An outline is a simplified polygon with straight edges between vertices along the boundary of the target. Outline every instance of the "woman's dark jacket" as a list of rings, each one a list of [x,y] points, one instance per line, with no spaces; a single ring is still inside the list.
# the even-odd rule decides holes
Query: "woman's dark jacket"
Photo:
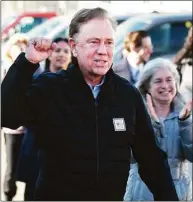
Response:
[[[39,170],[39,168],[38,163],[39,165],[38,156],[38,150],[35,143],[34,136],[31,131],[27,128],[25,128],[25,131],[24,136],[22,142],[20,153],[20,157],[19,158],[17,171],[16,178],[19,182],[20,181],[28,183],[32,183],[35,184],[38,176]],[[46,70],[41,70],[43,69],[39,67],[35,73],[33,74],[33,78],[35,78],[45,71]]]
[[[19,160],[18,163],[17,173],[16,178],[18,181],[26,182],[31,182],[35,183],[38,176],[39,169],[38,168],[38,150],[35,145],[34,137],[30,130],[26,128],[25,133],[22,142]]]
[[[35,194],[37,200],[79,200],[83,201],[88,200],[92,201],[96,200],[123,200],[129,171],[131,148],[135,159],[139,165],[139,173],[142,178],[154,195],[155,200],[161,200],[165,201],[178,200],[171,176],[170,171],[165,153],[159,149],[155,140],[150,118],[145,108],[143,101],[139,92],[127,81],[114,74],[113,70],[109,70],[105,78],[105,81],[96,100],[95,100],[89,87],[86,83],[78,66],[72,65],[66,71],[62,70],[57,73],[44,73],[32,81],[32,75],[39,66],[33,64],[26,60],[24,54],[21,54],[10,68],[2,84],[2,127],[16,128],[21,125],[24,125],[34,132],[36,141],[40,150],[40,172]]]

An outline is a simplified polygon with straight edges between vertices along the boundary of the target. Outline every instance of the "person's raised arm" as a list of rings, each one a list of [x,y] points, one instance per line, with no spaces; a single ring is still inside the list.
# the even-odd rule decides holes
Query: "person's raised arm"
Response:
[[[6,127],[13,129],[15,129],[22,125],[27,126],[30,121],[34,118],[31,110],[28,104],[27,95],[27,88],[31,85],[32,81],[32,77],[34,73],[37,69],[39,65],[39,62],[45,60],[51,54],[53,50],[56,46],[56,44],[53,44],[51,40],[45,39],[38,39],[30,40],[26,49],[26,53],[21,53],[9,69],[2,83],[1,88],[1,119],[2,117],[1,126]]]

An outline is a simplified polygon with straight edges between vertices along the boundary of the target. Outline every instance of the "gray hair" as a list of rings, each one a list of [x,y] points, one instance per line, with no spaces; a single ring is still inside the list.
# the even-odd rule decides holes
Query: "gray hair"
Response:
[[[73,36],[79,33],[81,25],[82,25],[91,20],[95,18],[102,19],[108,19],[110,22],[114,30],[116,30],[117,23],[115,19],[113,17],[109,16],[111,15],[107,12],[108,11],[102,8],[98,7],[97,8],[87,9],[82,9],[76,13],[72,20],[71,21],[69,31],[69,37],[73,37],[71,38],[75,37]]]
[[[143,70],[137,83],[136,86],[139,90],[142,95],[142,96],[146,101],[146,95],[150,86],[151,79],[158,69],[162,68],[167,69],[171,72],[175,81],[176,87],[176,95],[173,101],[175,108],[181,109],[181,107],[183,107],[185,103],[185,99],[183,95],[179,92],[179,88],[180,78],[175,64],[171,61],[167,59],[161,58],[157,58],[150,61],[145,65]]]
[[[140,77],[136,85],[136,86],[144,97],[148,92],[148,88],[149,90],[151,80],[153,76],[156,72],[157,70],[161,68],[168,69],[172,74],[175,81],[176,86],[177,90],[178,93],[179,91],[179,79],[180,81],[179,75],[176,68],[175,64],[170,61],[170,60],[162,58],[157,58],[150,61],[144,66],[143,70],[140,75]]]

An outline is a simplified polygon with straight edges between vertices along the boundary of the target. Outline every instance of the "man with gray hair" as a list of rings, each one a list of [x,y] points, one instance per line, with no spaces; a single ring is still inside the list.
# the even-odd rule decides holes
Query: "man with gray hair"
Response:
[[[83,201],[123,201],[129,170],[131,150],[139,165],[139,172],[141,177],[153,193],[155,200],[178,200],[177,195],[171,177],[165,153],[160,150],[156,143],[150,118],[146,110],[139,92],[128,82],[115,74],[111,68],[112,64],[115,35],[115,23],[109,16],[106,10],[99,8],[83,9],[78,12],[71,21],[69,33],[69,42],[73,55],[72,65],[66,70],[62,70],[56,73],[44,73],[32,81],[32,76],[38,67],[39,62],[46,59],[57,46],[49,39],[37,38],[30,41],[25,54],[21,54],[10,68],[2,84],[2,126],[16,128],[20,125],[24,125],[34,131],[36,141],[40,151],[40,159],[41,163],[34,200],[62,201],[66,200]]]

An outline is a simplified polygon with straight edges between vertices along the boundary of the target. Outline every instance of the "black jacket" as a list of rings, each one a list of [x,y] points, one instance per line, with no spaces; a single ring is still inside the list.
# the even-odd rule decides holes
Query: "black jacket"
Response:
[[[131,84],[117,75],[111,70],[107,73],[104,83],[96,100],[95,100],[89,87],[86,83],[79,68],[73,65],[66,71],[63,70],[57,73],[45,73],[32,81],[32,76],[38,66],[30,63],[25,59],[24,54],[21,54],[10,68],[2,84],[2,127],[16,128],[22,124],[34,131],[36,141],[41,151],[41,167],[37,187],[35,200],[91,200],[102,200],[106,201],[111,200],[122,200],[124,195],[127,180],[129,171],[129,164],[131,149],[135,158],[139,164],[139,172],[141,177],[153,193],[156,200],[178,200],[171,177],[165,153],[160,150],[155,141],[151,122],[146,110],[140,94]]]

